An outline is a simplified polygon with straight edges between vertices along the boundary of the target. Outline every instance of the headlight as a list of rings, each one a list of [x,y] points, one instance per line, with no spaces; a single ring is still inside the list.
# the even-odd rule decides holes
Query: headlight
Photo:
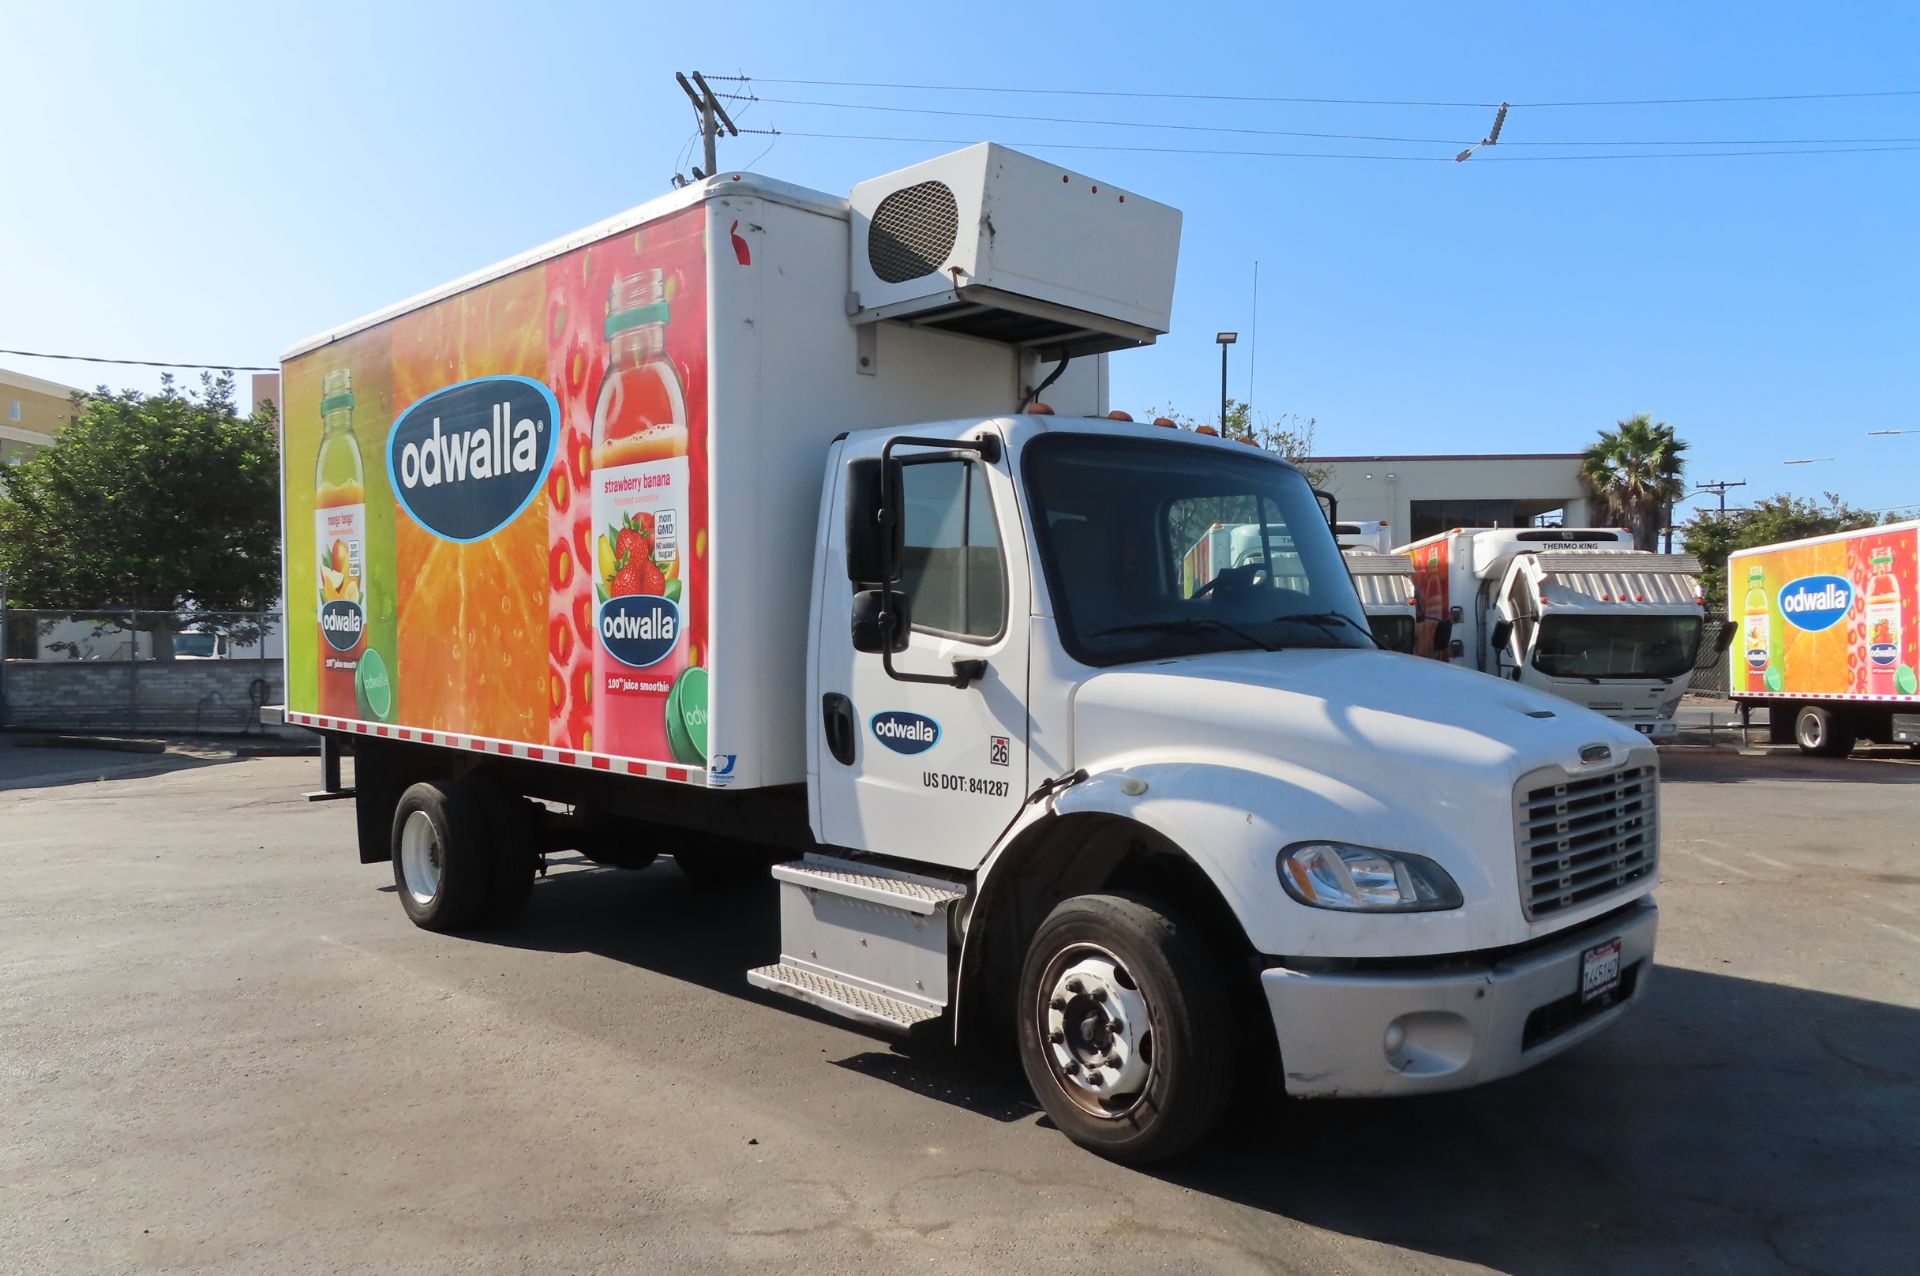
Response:
[[[1434,860],[1415,854],[1388,851],[1338,842],[1299,842],[1283,849],[1278,860],[1279,877],[1286,893],[1307,906],[1346,911],[1387,912],[1438,911],[1460,907],[1464,898],[1454,881]]]

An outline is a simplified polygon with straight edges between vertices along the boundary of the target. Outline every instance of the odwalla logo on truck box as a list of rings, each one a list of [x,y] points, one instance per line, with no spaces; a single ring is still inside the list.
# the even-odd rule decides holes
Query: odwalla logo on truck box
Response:
[[[449,541],[472,542],[492,535],[516,519],[537,494],[556,445],[559,408],[553,393],[543,383],[521,376],[491,376],[464,381],[429,394],[406,409],[395,422],[389,435],[386,460],[391,486],[403,510],[422,528]]]
[[[1852,604],[1852,585],[1842,576],[1820,575],[1800,578],[1781,586],[1778,597],[1781,613],[1788,622],[1803,630],[1817,632],[1830,628],[1846,615]]]

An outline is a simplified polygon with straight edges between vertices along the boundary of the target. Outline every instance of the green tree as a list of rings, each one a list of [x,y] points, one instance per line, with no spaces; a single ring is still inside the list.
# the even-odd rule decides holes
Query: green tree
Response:
[[[203,375],[200,392],[181,393],[167,377],[159,394],[106,391],[76,400],[76,418],[51,447],[17,466],[0,470],[0,572],[9,578],[11,600],[18,605],[65,611],[74,619],[103,619],[112,609],[144,609],[140,627],[151,634],[156,658],[171,658],[173,636],[198,610],[259,610],[273,606],[279,591],[279,520],[276,416],[270,404],[245,417],[235,412],[233,376]]]
[[[1191,416],[1173,409],[1150,409],[1148,419],[1163,417],[1186,429],[1222,434],[1228,438],[1250,442],[1295,464],[1315,487],[1319,486],[1329,473],[1326,469],[1307,464],[1313,452],[1318,419],[1289,413],[1255,422],[1250,404],[1229,397],[1224,428],[1198,422]]]
[[[1638,549],[1656,550],[1659,533],[1675,503],[1686,493],[1683,478],[1687,445],[1666,422],[1656,423],[1644,412],[1619,421],[1615,430],[1605,431],[1582,454],[1582,479],[1605,508],[1606,518],[1596,515],[1595,522],[1618,522],[1633,529]]]
[[[1726,565],[1730,552],[1831,533],[1873,526],[1880,521],[1873,513],[1846,505],[1836,493],[1827,492],[1823,503],[1782,493],[1759,500],[1751,509],[1725,512],[1699,510],[1682,530],[1685,550],[1699,558],[1702,565],[1702,589],[1709,612],[1724,613],[1727,604]]]

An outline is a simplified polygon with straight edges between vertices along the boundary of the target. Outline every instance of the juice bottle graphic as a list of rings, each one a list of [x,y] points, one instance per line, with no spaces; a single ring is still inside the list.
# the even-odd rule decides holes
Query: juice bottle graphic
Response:
[[[1760,689],[1756,684],[1767,671],[1770,661],[1771,624],[1768,601],[1764,585],[1764,568],[1758,565],[1749,568],[1747,590],[1743,604],[1742,647],[1749,672],[1747,689]]]
[[[592,748],[597,752],[664,760],[678,755],[669,732],[670,695],[689,661],[684,622],[688,560],[688,430],[685,398],[679,375],[664,351],[669,313],[662,269],[642,269],[612,284],[605,330],[610,350],[609,367],[593,416],[591,481],[596,591]]]
[[[1901,601],[1899,587],[1893,573],[1893,552],[1891,546],[1871,550],[1866,596],[1865,620],[1868,661],[1868,693],[1878,695],[1892,695],[1897,693],[1896,674],[1903,638],[1901,622]]]
[[[326,716],[357,717],[356,676],[366,644],[365,536],[366,532],[364,466],[352,422],[354,401],[350,370],[337,368],[323,377],[321,410],[323,429],[316,462],[315,489],[316,548],[318,556],[319,712]]]

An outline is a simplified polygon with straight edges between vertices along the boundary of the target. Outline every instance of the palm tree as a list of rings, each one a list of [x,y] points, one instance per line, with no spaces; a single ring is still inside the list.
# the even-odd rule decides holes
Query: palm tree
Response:
[[[1606,431],[1582,453],[1582,479],[1602,505],[1633,530],[1638,549],[1656,550],[1660,528],[1669,520],[1672,507],[1684,494],[1685,442],[1677,437],[1673,426],[1655,422],[1644,412],[1618,422],[1615,430]]]

